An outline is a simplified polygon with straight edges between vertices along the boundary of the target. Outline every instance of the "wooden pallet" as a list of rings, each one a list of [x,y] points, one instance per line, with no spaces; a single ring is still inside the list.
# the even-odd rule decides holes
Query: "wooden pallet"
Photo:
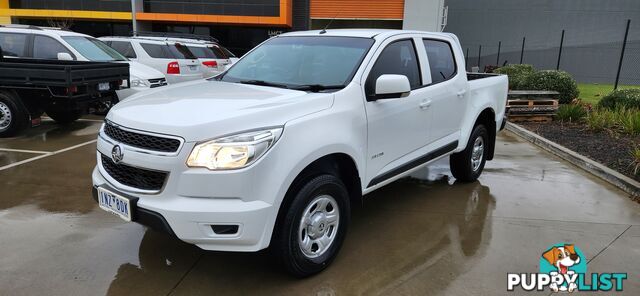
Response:
[[[550,122],[553,120],[554,114],[509,114],[508,119],[511,122]]]

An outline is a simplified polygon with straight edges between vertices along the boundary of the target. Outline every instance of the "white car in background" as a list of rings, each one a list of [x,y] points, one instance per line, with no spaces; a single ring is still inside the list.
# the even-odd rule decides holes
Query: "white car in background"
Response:
[[[116,91],[119,100],[122,100],[133,94],[153,88],[168,85],[162,73],[142,64],[129,60],[99,40],[88,35],[54,28],[50,28],[18,25],[0,26],[0,45],[3,49],[4,57],[68,60],[109,62],[108,61],[127,63],[130,65],[130,74],[131,88]]]
[[[112,36],[98,38],[111,46],[122,54],[130,53],[128,58],[153,68],[163,73],[170,84],[201,79],[205,76],[205,72],[204,67],[194,54],[185,46],[181,43],[168,40],[160,40],[144,37],[124,37]]]
[[[143,34],[141,37],[153,40],[164,41],[177,42],[186,46],[201,62],[203,66],[203,77],[208,78],[219,74],[223,72],[230,66],[238,60],[236,56],[218,43],[218,40],[210,36],[203,35],[176,33],[148,32],[141,32],[138,34]]]

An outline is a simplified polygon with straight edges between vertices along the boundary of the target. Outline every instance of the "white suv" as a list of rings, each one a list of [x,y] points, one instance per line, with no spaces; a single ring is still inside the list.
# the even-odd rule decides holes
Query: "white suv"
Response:
[[[162,73],[142,64],[130,61],[126,58],[99,40],[87,35],[55,28],[50,28],[16,25],[3,26],[0,29],[0,46],[3,50],[4,57],[9,58],[15,57],[20,58],[53,59],[87,61],[108,61],[128,63],[130,67],[130,75],[131,87],[116,91],[118,99],[122,100],[133,94],[154,88],[167,85],[166,81]]]
[[[157,40],[152,38],[142,37],[101,37],[99,39],[107,43],[130,59],[151,67],[163,73],[170,84],[200,79],[205,76],[205,70],[198,59],[187,47],[180,43],[168,40]]]
[[[493,159],[496,133],[503,127],[508,86],[507,76],[465,73],[464,55],[458,40],[453,34],[387,30],[324,30],[282,34],[265,42],[248,53],[228,70],[215,78],[187,83],[140,95],[114,107],[100,131],[97,143],[97,167],[93,170],[94,197],[101,208],[123,218],[160,229],[207,250],[230,251],[257,251],[271,246],[290,272],[300,277],[320,272],[334,259],[347,233],[351,204],[357,204],[364,195],[407,175],[439,158],[449,157],[453,176],[464,183],[474,181],[480,176],[486,161]]]

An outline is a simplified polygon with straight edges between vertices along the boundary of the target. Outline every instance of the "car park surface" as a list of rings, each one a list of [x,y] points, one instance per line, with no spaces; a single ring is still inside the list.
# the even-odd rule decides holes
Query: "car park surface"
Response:
[[[373,294],[392,295],[438,294],[459,295],[506,295],[506,273],[537,272],[539,255],[548,245],[563,241],[572,241],[583,250],[589,262],[589,272],[629,272],[622,295],[639,295],[640,285],[637,276],[640,272],[640,206],[616,188],[504,131],[499,134],[495,160],[488,163],[478,182],[460,185],[451,178],[446,158],[415,174],[418,179],[401,180],[366,196],[363,205],[356,206],[341,255],[324,273],[304,280],[298,280],[275,268],[267,251],[256,253],[207,252],[134,223],[126,223],[100,210],[91,197],[90,173],[96,163],[95,140],[102,121],[101,117],[86,117],[65,127],[47,120],[18,138],[0,139],[0,286],[2,295],[235,295],[368,295]],[[515,291],[516,295],[530,295],[536,292]]]

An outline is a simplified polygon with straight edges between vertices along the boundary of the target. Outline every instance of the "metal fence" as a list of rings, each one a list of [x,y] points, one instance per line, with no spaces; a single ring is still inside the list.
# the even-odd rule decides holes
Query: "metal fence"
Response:
[[[595,32],[587,30],[560,30],[542,38],[538,36],[532,40],[528,40],[526,34],[519,39],[501,40],[492,44],[464,44],[466,56],[466,65],[468,70],[478,66],[481,72],[493,66],[501,66],[507,64],[532,64],[537,69],[557,69],[569,72],[578,82],[640,86],[640,22],[622,19],[618,29],[608,28],[606,32]],[[570,41],[588,39],[588,34],[608,35],[613,42],[589,44]]]

